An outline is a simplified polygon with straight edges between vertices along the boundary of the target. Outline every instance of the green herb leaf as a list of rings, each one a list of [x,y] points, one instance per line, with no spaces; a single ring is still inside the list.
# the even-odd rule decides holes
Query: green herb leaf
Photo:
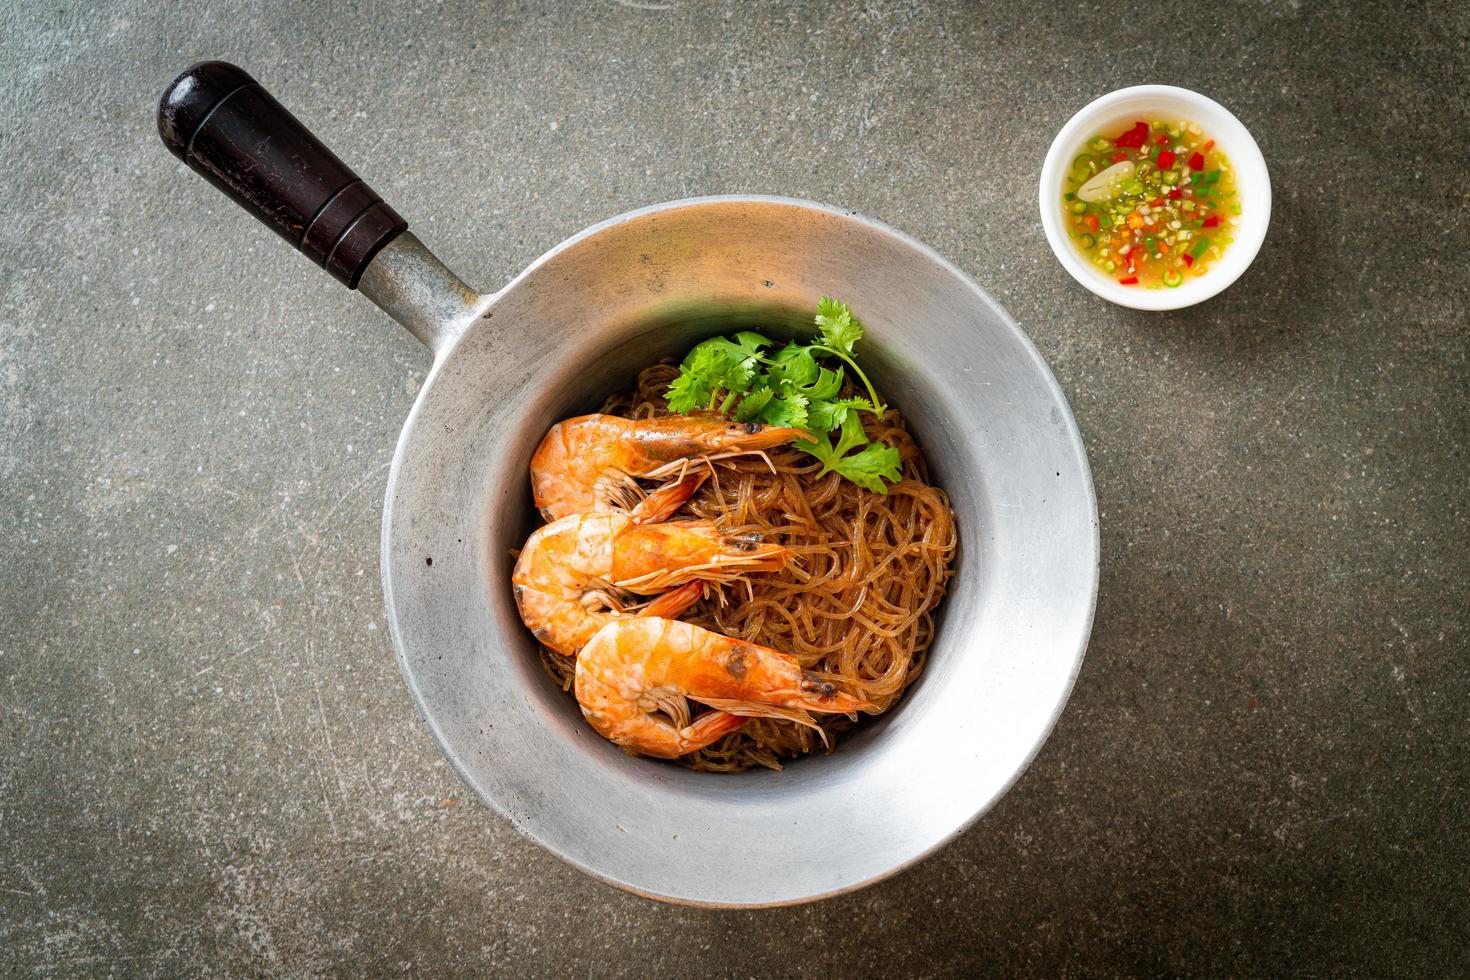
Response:
[[[751,331],[740,331],[733,336],[734,342],[750,353],[756,353],[765,347],[771,346],[773,342],[761,334]]]
[[[742,398],[733,415],[734,420],[740,422],[747,422],[757,418],[765,407],[776,394],[772,389],[767,388],[750,391]]]
[[[681,375],[669,388],[670,409],[681,413],[715,407],[719,392],[736,393],[749,389],[758,377],[759,348],[771,343],[759,334],[745,332],[737,335],[735,341],[717,337],[704,341],[691,350],[681,365]]]
[[[815,321],[821,331],[824,343],[834,351],[845,354],[850,357],[855,356],[854,344],[863,337],[862,328],[853,317],[850,308],[845,304],[824,296],[820,301]]]
[[[743,391],[750,387],[758,373],[757,358],[753,355],[742,356],[725,346],[715,348],[716,353],[723,358],[718,372],[712,375],[713,386],[716,390],[723,389],[736,392]]]
[[[825,296],[819,303],[819,311],[815,319],[822,332],[822,343],[812,345],[813,351],[830,353],[840,359],[855,372],[867,391],[876,413],[880,414],[887,409],[881,404],[871,383],[855,361],[855,343],[863,337],[863,330],[846,305]]]
[[[702,349],[716,352],[728,363],[742,363],[746,361],[754,361],[758,356],[761,348],[770,345],[771,341],[759,334],[751,332],[740,332],[730,339],[719,337],[710,338],[695,347],[691,354]]]
[[[758,420],[768,425],[781,427],[806,428],[808,422],[807,399],[798,393],[772,398],[761,410],[758,416]]]
[[[809,407],[809,429],[817,433],[829,432],[840,427],[850,412],[849,408],[839,402],[825,401],[813,402]]]
[[[854,454],[839,459],[830,467],[847,479],[875,493],[887,494],[887,487],[884,481],[897,482],[901,479],[900,454],[896,448],[878,443],[869,443],[865,448]]]
[[[824,465],[819,474],[832,471],[871,491],[886,494],[887,488],[883,481],[897,482],[901,477],[899,452],[894,447],[869,442],[856,412],[850,412],[842,424],[838,440],[834,447],[828,435],[822,434],[810,441],[797,441],[795,447],[817,458]],[[859,452],[851,453],[857,446],[864,446]]]
[[[872,412],[875,408],[868,399],[860,397],[827,401],[813,401],[809,406],[809,428],[817,432],[827,432],[841,427],[854,411],[861,410]]]
[[[818,377],[820,369],[815,359],[807,347],[794,343],[790,343],[772,358],[766,373],[773,387],[778,387],[785,383],[797,388],[809,384]]]
[[[842,388],[843,376],[840,371],[834,371],[824,368],[819,368],[818,378],[812,383],[801,388],[800,392],[810,399],[830,399],[836,396]]]
[[[766,376],[772,386],[780,391],[798,393],[811,400],[830,399],[840,391],[843,380],[842,372],[820,367],[809,348],[794,344],[790,344],[769,361]]]
[[[836,446],[833,450],[833,459],[840,458],[851,449],[868,442],[868,438],[859,418],[854,414],[849,414],[842,424],[838,441]],[[824,465],[831,466],[830,462],[824,460]]]
[[[680,374],[670,385],[667,394],[670,410],[681,413],[688,413],[705,408],[714,395],[713,385],[723,374],[723,359],[712,349],[696,347],[685,359],[681,366]]]

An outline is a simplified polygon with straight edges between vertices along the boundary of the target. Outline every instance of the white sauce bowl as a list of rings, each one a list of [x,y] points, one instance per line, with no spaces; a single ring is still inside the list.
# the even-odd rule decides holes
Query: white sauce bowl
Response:
[[[1121,89],[1098,98],[1072,117],[1056,136],[1045,159],[1040,178],[1039,203],[1042,224],[1054,254],[1065,269],[1084,287],[1115,304],[1141,310],[1162,311],[1188,307],[1215,296],[1236,281],[1252,263],[1265,237],[1270,220],[1271,192],[1269,175],[1261,151],[1246,127],[1229,111],[1208,97],[1175,86],[1145,85]],[[1241,213],[1230,244],[1208,270],[1198,276],[1188,276],[1178,288],[1147,288],[1121,285],[1115,277],[1089,262],[1070,239],[1062,200],[1070,164],[1092,137],[1120,132],[1135,122],[1156,120],[1195,122],[1226,156],[1233,170]]]

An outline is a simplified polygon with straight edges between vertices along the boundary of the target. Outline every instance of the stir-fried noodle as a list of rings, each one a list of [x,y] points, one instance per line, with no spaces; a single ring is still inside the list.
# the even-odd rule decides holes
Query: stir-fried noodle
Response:
[[[884,495],[868,491],[832,473],[816,477],[820,465],[811,457],[785,446],[756,456],[718,461],[713,475],[680,515],[716,519],[733,532],[755,532],[790,549],[795,559],[783,572],[748,576],[748,585],[730,586],[702,600],[681,619],[790,654],[811,670],[872,703],[879,712],[889,709],[919,675],[935,633],[934,617],[951,575],[958,537],[947,495],[929,483],[924,456],[892,408],[881,420],[864,416],[869,438],[899,448],[904,478]],[[732,772],[759,765],[780,769],[780,761],[824,747],[819,733],[785,720],[753,719],[737,732],[680,760],[698,770]],[[675,364],[656,364],[640,373],[635,390],[609,399],[602,412],[638,418],[669,414],[663,393],[679,371]],[[570,692],[575,660],[543,649],[543,661],[554,679]],[[853,722],[838,714],[818,718],[830,746]]]

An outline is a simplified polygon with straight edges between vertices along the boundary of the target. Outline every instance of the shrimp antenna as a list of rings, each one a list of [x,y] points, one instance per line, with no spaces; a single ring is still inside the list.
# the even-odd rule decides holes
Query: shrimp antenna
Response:
[[[764,461],[774,475],[776,470],[766,451],[758,450],[738,450],[721,453],[705,454],[695,458],[699,461],[706,462],[720,461],[749,456],[758,456]],[[692,461],[689,457],[678,460],[674,460],[646,473],[644,478],[653,479],[659,479]]]
[[[701,698],[689,696],[694,700],[713,708],[743,717],[776,719],[788,721],[816,730],[825,747],[831,748],[826,732],[805,709],[735,699]]]

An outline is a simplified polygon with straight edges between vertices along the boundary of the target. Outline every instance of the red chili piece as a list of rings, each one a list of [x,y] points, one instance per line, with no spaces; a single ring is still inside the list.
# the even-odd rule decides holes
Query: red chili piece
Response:
[[[1141,148],[1146,140],[1149,131],[1146,122],[1137,122],[1134,127],[1114,140],[1116,147]]]
[[[1183,256],[1183,261],[1187,267],[1192,267],[1193,263],[1193,258],[1190,254],[1186,253]]]
[[[1111,162],[1116,164],[1124,161],[1128,159],[1128,153],[1120,151],[1114,153],[1111,158]]]
[[[1132,276],[1120,279],[1119,278],[1119,283],[1123,285],[1132,285],[1136,284],[1140,281],[1137,276]]]
[[[1194,152],[1188,160],[1188,165],[1191,170],[1198,171],[1202,171],[1204,167],[1204,158],[1201,152]]]
[[[1092,214],[1088,214],[1083,217],[1090,232],[1096,233],[1099,229],[1099,224],[1097,216]]]
[[[1182,196],[1182,191],[1177,188],[1168,191],[1168,198],[1172,200],[1179,200]]]
[[[1176,154],[1171,151],[1164,150],[1159,153],[1157,163],[1160,169],[1165,169],[1170,168],[1174,163],[1176,159]]]
[[[1218,227],[1219,220],[1218,216],[1211,216],[1203,221],[1202,227],[1207,228],[1213,228]]]
[[[1156,144],[1163,146],[1168,145],[1169,141],[1169,136],[1165,133],[1159,135],[1156,140]]]

